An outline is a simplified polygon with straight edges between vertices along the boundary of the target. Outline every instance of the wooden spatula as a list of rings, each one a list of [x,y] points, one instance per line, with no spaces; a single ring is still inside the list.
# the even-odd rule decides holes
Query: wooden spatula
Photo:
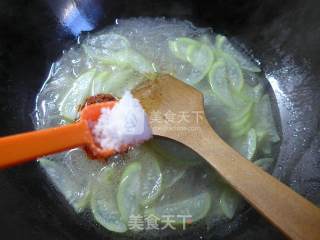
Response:
[[[139,99],[142,105],[149,116],[151,125],[154,135],[166,137],[178,141],[191,148],[209,162],[226,181],[230,184],[254,207],[291,239],[297,239],[320,240],[320,209],[296,193],[288,187],[244,158],[221,139],[215,132],[209,124],[204,114],[203,99],[203,95],[194,88],[168,75],[163,75],[152,81],[146,82],[136,88],[133,93],[135,97]],[[181,114],[185,116],[178,121],[173,121],[169,114]]]

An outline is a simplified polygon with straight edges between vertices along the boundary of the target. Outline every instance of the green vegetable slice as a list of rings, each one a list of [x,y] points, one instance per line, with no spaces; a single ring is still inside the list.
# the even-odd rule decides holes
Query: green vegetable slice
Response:
[[[221,195],[219,202],[221,208],[224,214],[227,218],[232,219],[234,216],[237,209],[238,208],[241,201],[241,196],[231,188],[227,186]]]
[[[230,119],[229,117],[228,122],[233,123],[238,123],[238,125],[242,125],[247,119],[248,117],[252,116],[252,112],[254,105],[252,102],[247,104],[243,107],[241,107],[238,109],[229,113],[230,115]]]
[[[188,38],[178,38],[174,41],[169,41],[169,48],[174,55],[178,58],[182,60],[191,64],[194,68],[185,79],[189,84],[195,84],[204,78],[210,69],[213,62],[214,58],[213,54],[209,46],[198,41]]]
[[[159,162],[160,156],[154,151],[150,147],[148,143],[146,143],[128,152],[127,157],[128,161],[137,161],[141,165],[140,180],[139,184],[140,184],[139,192],[140,196],[140,205],[145,206],[151,204],[159,195],[162,189],[162,185],[163,177],[160,169]]]
[[[245,114],[243,114],[242,118],[238,120],[231,119],[229,120],[230,124],[230,128],[234,131],[242,131],[244,128],[248,123],[251,124],[251,121],[252,113],[253,112],[249,111]]]
[[[143,56],[139,53],[138,52],[131,49],[124,49],[111,54],[106,56],[105,57],[100,59],[103,63],[108,64],[112,64],[119,65],[124,67],[128,67],[128,66],[141,73],[148,74],[156,72],[155,66]]]
[[[110,73],[105,71],[97,74],[96,75],[93,79],[91,87],[91,96],[94,96],[100,93],[109,93],[104,91],[104,85],[106,85],[106,83],[110,74]]]
[[[241,92],[237,94],[237,96],[244,104],[253,103],[258,103],[261,99],[263,95],[265,90],[263,86],[260,83],[253,87],[252,87],[246,84],[244,86]]]
[[[86,53],[91,57],[95,59],[102,59],[106,56],[110,55],[115,52],[126,49],[130,48],[130,43],[127,38],[121,35],[113,33],[108,33],[106,34],[102,34],[93,38],[89,38],[84,41],[83,47]]]
[[[231,140],[231,143],[232,147],[236,149],[240,154],[246,158],[246,159],[251,160],[253,159],[256,153],[257,147],[257,137],[256,133],[254,129],[250,129],[246,136],[241,138]]]
[[[143,205],[147,205],[153,202],[159,195],[161,190],[162,180],[162,174],[159,167],[158,160],[159,156],[149,148],[143,147],[145,151],[143,151],[141,155],[140,160],[142,166],[141,177],[141,204]]]
[[[229,107],[233,108],[234,106],[233,96],[230,90],[230,88],[228,82],[228,78],[226,69],[226,65],[224,61],[219,60],[213,64],[210,71],[209,70],[208,79],[211,87],[215,95],[225,104]]]
[[[146,58],[136,51],[130,48],[130,44],[128,40],[124,37],[118,34],[104,34],[98,37],[87,40],[83,46],[86,53],[93,58],[104,63],[108,64],[112,64],[124,66],[129,66],[135,70],[141,73],[147,74],[156,72],[155,66],[150,62]]]
[[[78,116],[78,109],[85,99],[89,94],[91,83],[96,71],[97,70],[93,69],[81,75],[80,77],[75,80],[72,86],[65,96],[61,102],[59,107],[60,113],[63,117],[71,121],[75,120]]]
[[[185,148],[180,148],[176,146],[173,142],[169,142],[165,140],[163,141],[158,139],[154,139],[148,143],[149,150],[157,155],[157,161],[160,167],[162,176],[161,191],[162,192],[174,185],[175,183],[183,177],[189,164],[193,165],[194,160],[197,162],[195,159],[190,159],[191,163],[187,162],[190,160],[185,158],[185,156],[191,156],[184,152]],[[173,155],[173,153],[178,153],[178,155]],[[175,150],[179,149],[179,151]],[[194,163],[196,165],[197,163]]]
[[[140,184],[141,179],[140,178],[142,168],[141,163],[137,162],[133,162],[126,167],[122,175],[118,190],[117,197],[117,201],[119,209],[121,216],[121,221],[127,224],[130,216],[136,216],[141,214],[140,203],[141,199],[140,192],[141,191]]]
[[[198,38],[198,39],[201,43],[205,44],[211,48],[212,49],[216,48],[215,47],[213,44],[213,42],[214,42],[212,37],[209,35],[203,35]]]
[[[247,120],[249,121],[245,121],[243,125],[241,125],[241,127],[238,126],[234,128],[233,126],[233,129],[231,124],[231,136],[234,138],[236,138],[246,135],[248,132],[252,127],[252,125],[253,125],[251,120]]]
[[[261,158],[263,159],[259,159],[255,161],[254,160],[254,164],[255,164],[263,169],[263,170],[268,171],[269,171],[272,166],[274,162],[274,159],[272,158]]]
[[[164,190],[170,188],[176,183],[184,176],[186,172],[186,168],[178,168],[171,165],[162,168],[163,184],[162,183],[163,187]]]
[[[130,43],[127,38],[119,34],[113,33],[106,33],[108,34],[103,34],[96,36],[98,37],[88,39],[85,43],[93,47],[109,49],[114,51],[115,50],[119,50],[130,47]]]
[[[174,224],[183,224],[183,219],[181,216],[189,217],[187,219],[192,221],[192,223],[196,222],[200,220],[206,216],[211,206],[211,195],[207,192],[202,192],[195,196],[186,199],[171,203],[164,204],[162,205],[160,201],[158,204],[151,208],[146,209],[144,213],[145,217],[151,216],[155,216],[159,217],[167,215],[171,215],[173,220],[175,221]]]
[[[169,41],[169,48],[174,55],[181,60],[186,61],[187,61],[187,53],[189,48],[195,46],[199,44],[198,41],[191,39],[192,38],[180,37],[182,38],[178,38],[175,40]]]
[[[160,159],[161,159],[162,164],[165,165],[172,166],[172,164],[175,164],[177,168],[183,169],[194,166],[198,165],[202,162],[202,158],[195,152],[189,148],[180,143],[170,140],[162,138],[154,138],[149,144],[150,148],[158,154]]]
[[[97,181],[92,189],[91,206],[91,210],[96,221],[106,228],[111,231],[118,232],[122,233],[127,231],[127,225],[120,220],[121,216],[119,211],[115,194],[116,194],[117,182],[117,170],[111,167],[105,167],[102,171],[98,177]]]
[[[232,90],[236,91],[234,92],[238,92],[243,89],[244,81],[243,75],[241,69],[239,65],[233,58],[233,57],[228,54],[218,51],[216,51],[216,55],[218,56],[218,59],[222,59],[225,63],[226,67],[226,72],[228,81]]]
[[[255,124],[255,128],[261,138],[259,138],[260,142],[259,144],[265,145],[264,144],[269,141],[273,143],[278,142],[280,139],[275,124],[271,107],[271,104],[269,96],[266,93],[256,105],[255,111],[254,114]]]
[[[243,53],[242,53],[238,50],[228,41],[226,37],[221,35],[217,35],[215,45],[217,49],[220,49],[226,53],[230,54],[232,56],[236,59],[240,66],[242,68],[249,71],[254,72],[260,72],[261,70],[257,65],[252,62],[252,60]]]
[[[90,189],[89,185],[83,186],[79,183],[77,178],[73,176],[71,171],[63,165],[47,159],[42,157],[39,161],[40,165],[45,169],[46,173],[54,184],[57,189],[61,192],[66,199],[73,207],[76,212],[82,212],[86,208],[89,201],[90,193]]]
[[[275,142],[273,142],[271,138],[269,132],[268,134],[268,130],[262,129],[257,129],[257,138],[259,150],[263,153],[267,155],[270,155],[272,152],[272,147]]]
[[[111,73],[104,83],[101,90],[104,93],[111,93],[114,95],[119,97],[123,95],[126,90],[130,90],[132,89],[138,84],[144,80],[143,76],[140,74],[129,68],[119,68]]]

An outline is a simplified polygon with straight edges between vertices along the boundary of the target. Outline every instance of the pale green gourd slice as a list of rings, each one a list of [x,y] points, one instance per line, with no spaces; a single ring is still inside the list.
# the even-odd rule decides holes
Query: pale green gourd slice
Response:
[[[274,159],[272,158],[261,158],[263,159],[259,159],[255,161],[254,160],[254,164],[255,164],[260,167],[264,170],[266,171],[270,170],[270,169],[272,166],[274,162]]]
[[[257,135],[258,147],[261,152],[265,154],[270,155],[272,152],[272,147],[274,142],[272,141],[268,132],[268,130],[264,129],[257,129]]]
[[[207,192],[202,192],[192,197],[177,201],[176,202],[163,204],[160,202],[152,207],[145,210],[144,217],[153,216],[157,216],[159,219],[162,216],[168,215],[172,216],[172,220],[174,220],[174,224],[183,224],[183,220],[182,216],[188,217],[187,219],[192,221],[192,223],[196,222],[204,218],[207,214],[210,209],[211,205],[211,195]]]
[[[233,108],[234,107],[234,103],[233,98],[228,82],[228,78],[227,74],[226,65],[224,61],[219,60],[213,64],[210,71],[209,70],[208,79],[209,83],[213,92],[223,103],[229,107]]]
[[[247,117],[252,115],[252,112],[254,105],[252,102],[245,105],[245,106],[240,108],[236,111],[237,110],[229,112],[230,118],[229,116],[228,122],[232,122],[236,123],[243,122]]]
[[[212,49],[214,49],[215,48],[214,43],[214,38],[209,35],[205,35],[207,34],[201,36],[198,38],[198,42],[199,41],[204,44],[205,44],[211,48]]]
[[[97,74],[96,75],[93,79],[91,87],[91,91],[90,95],[93,96],[94,96],[101,93],[107,93],[109,92],[104,92],[103,88],[108,80],[109,76],[110,76],[110,72],[105,71]]]
[[[188,38],[178,38],[173,41],[169,41],[169,48],[175,56],[183,61],[190,63],[193,67],[192,71],[184,79],[187,83],[191,84],[195,84],[204,78],[209,71],[214,59],[213,53],[208,45],[202,43],[198,41]]]
[[[103,86],[102,87],[102,92],[106,93],[110,93],[114,95],[115,96],[121,97],[124,93],[125,91],[133,89],[133,88],[144,80],[144,76],[140,74],[132,69],[128,68],[119,68],[111,73],[111,74],[105,82]]]
[[[170,188],[176,183],[184,176],[186,172],[186,168],[180,167],[179,168],[177,167],[172,166],[170,163],[167,163],[171,165],[162,168],[162,173],[163,179],[162,188],[164,191],[169,188]]]
[[[244,80],[242,71],[239,65],[234,59],[232,56],[221,51],[215,50],[217,51],[214,51],[217,56],[217,58],[223,60],[225,64],[226,68],[226,72],[228,81],[232,90],[235,92],[240,92],[242,89],[244,85]]]
[[[237,126],[238,127],[232,127],[232,124],[230,129],[231,131],[231,136],[234,138],[236,138],[246,135],[248,132],[253,126],[251,119],[250,117],[249,120],[245,121],[245,122],[241,127]]]
[[[254,157],[256,153],[257,149],[257,137],[256,133],[254,129],[250,129],[246,136],[241,138],[236,139],[232,139],[230,142],[231,146],[237,150],[242,156],[249,160],[252,160]]]
[[[234,118],[230,118],[230,120],[228,120],[229,124],[229,128],[231,133],[230,135],[234,138],[238,138],[247,134],[249,130],[253,127],[253,111],[251,110],[252,108],[248,109],[250,110],[246,109],[247,110],[245,114],[241,114],[243,118],[236,120]]]
[[[169,41],[169,48],[174,55],[181,60],[186,61],[187,61],[187,53],[189,48],[195,46],[199,44],[199,42],[190,38],[182,37],[180,38],[175,39],[177,40],[173,40]]]
[[[153,202],[159,195],[161,191],[162,185],[162,175],[158,161],[159,156],[154,152],[150,149],[146,147],[143,147],[144,149],[140,156],[140,161],[142,165],[141,176],[141,204],[145,206]]]
[[[141,215],[141,211],[140,207],[141,197],[140,195],[141,191],[140,184],[141,186],[141,178],[140,178],[142,167],[140,162],[133,162],[126,167],[121,177],[120,183],[118,189],[117,196],[117,200],[118,206],[121,216],[121,221],[127,224],[130,217],[135,216]]]
[[[220,49],[226,53],[230,54],[232,56],[236,59],[240,66],[242,68],[252,72],[260,72],[261,70],[252,60],[243,53],[242,53],[238,50],[228,41],[226,37],[221,35],[217,35],[216,40],[215,47],[218,49]]]
[[[91,205],[91,210],[94,217],[97,222],[107,229],[111,231],[122,233],[127,231],[127,227],[125,223],[120,220],[121,216],[118,207],[116,197],[116,191],[118,182],[117,175],[119,174],[117,169],[110,167],[105,167],[101,172],[92,188]]]
[[[140,196],[140,205],[145,206],[151,204],[159,195],[162,190],[162,184],[163,178],[158,160],[162,158],[150,147],[148,143],[144,143],[146,144],[141,145],[130,151],[128,153],[126,157],[128,161],[137,161],[141,165],[140,180],[140,188],[139,192]]]
[[[91,191],[92,186],[95,180],[96,176],[104,165],[101,161],[93,161],[89,159],[85,151],[82,149],[76,148],[78,149],[73,149],[68,151],[68,152],[63,154],[63,162],[57,163],[69,170],[70,173],[69,176],[71,178],[75,181],[80,189],[82,189],[82,192],[79,192],[78,195],[81,196],[84,191],[86,196],[86,197],[77,202],[74,206],[75,209],[79,209],[81,212],[89,203]]]
[[[253,112],[249,111],[245,114],[243,114],[242,118],[237,120],[233,119],[228,120],[230,124],[230,127],[232,131],[240,131],[250,122],[251,125],[252,113]]]
[[[152,141],[148,143],[150,150],[157,154],[157,160],[160,166],[162,178],[161,189],[160,193],[164,191],[172,186],[183,177],[186,171],[187,167],[195,161],[198,162],[194,159],[192,159],[192,153],[190,157],[190,151],[185,152],[185,148],[178,148],[182,146],[177,146],[173,142],[169,142],[165,140],[163,141],[157,141],[157,139],[153,139]],[[191,158],[189,163],[189,157]],[[194,163],[195,165],[198,163]],[[174,154],[177,153],[178,155]]]
[[[75,120],[78,116],[78,111],[79,107],[90,93],[90,87],[94,76],[96,71],[97,70],[93,69],[83,74],[75,80],[72,86],[67,93],[61,102],[59,106],[60,114],[65,118],[71,121]]]
[[[188,79],[186,79],[188,83],[193,84],[195,84],[204,78],[208,72],[209,71],[214,59],[213,54],[211,50],[207,45],[203,44],[199,44],[197,45],[189,48],[188,52],[187,53],[187,59],[189,63],[193,66],[195,70],[189,75]]]
[[[84,41],[83,45],[82,45],[87,55],[95,59],[101,60],[115,52],[126,49],[130,48],[130,43],[127,38],[121,35],[113,33],[109,33],[105,34],[102,34],[98,36],[92,37],[89,38]]]
[[[265,88],[261,85],[263,84],[258,83],[257,85],[253,87],[246,84],[244,86],[240,93],[236,93],[236,95],[244,104],[247,103],[258,103],[261,99],[265,91]]]
[[[72,172],[62,164],[60,164],[42,157],[39,161],[40,165],[45,169],[46,173],[50,178],[54,185],[62,194],[65,198],[73,207],[76,212],[82,212],[86,208],[89,201],[90,195],[90,188],[89,184],[86,186],[81,186],[77,180],[77,178],[73,177]]]
[[[198,165],[202,162],[202,158],[195,152],[181,143],[166,139],[162,138],[154,138],[149,143],[150,148],[154,151],[159,155],[160,161],[162,164],[166,164],[169,166],[173,164],[173,162],[175,166],[180,169],[184,169]],[[166,180],[164,179],[164,181],[168,181]]]
[[[276,128],[271,107],[270,97],[266,94],[265,94],[257,104],[254,112],[255,126],[256,131],[262,134],[267,135],[263,137],[263,141],[270,141],[274,143],[279,141],[280,139]]]
[[[102,34],[95,37],[92,37],[88,39],[86,39],[85,44],[91,47],[93,47],[101,49],[106,49],[114,51],[119,50],[130,47],[130,43],[127,38],[119,34],[113,33],[105,33],[107,34]]]
[[[241,196],[234,190],[228,186],[226,186],[226,187],[222,193],[219,202],[220,206],[224,214],[227,218],[231,219],[234,217],[235,213],[237,210],[241,201]]]
[[[148,61],[145,57],[136,51],[132,49],[128,48],[128,49],[121,50],[116,52],[113,52],[103,58],[99,59],[100,60],[104,63],[107,64],[113,64],[118,65],[124,67],[130,67],[135,70],[141,73],[146,74],[154,73],[157,71],[155,67],[152,62]]]

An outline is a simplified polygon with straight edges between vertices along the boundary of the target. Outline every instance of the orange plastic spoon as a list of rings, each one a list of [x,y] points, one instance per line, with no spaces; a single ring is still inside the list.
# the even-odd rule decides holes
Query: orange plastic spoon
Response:
[[[92,158],[106,158],[116,153],[114,149],[102,149],[96,144],[91,133],[89,126],[89,121],[97,121],[100,115],[102,108],[111,108],[115,105],[116,101],[108,101],[110,102],[105,102],[88,105],[81,111],[79,121],[74,123],[58,127],[24,133],[0,138],[0,154],[1,152],[0,168],[4,168],[12,166],[36,159],[36,158],[76,147],[83,147]]]

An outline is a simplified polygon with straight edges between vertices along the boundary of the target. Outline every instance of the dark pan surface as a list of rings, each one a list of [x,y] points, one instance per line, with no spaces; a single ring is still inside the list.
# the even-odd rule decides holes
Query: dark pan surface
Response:
[[[192,20],[197,26],[213,27],[215,31],[231,36],[248,47],[260,61],[275,94],[279,111],[283,141],[280,147],[278,162],[274,172],[276,176],[315,203],[320,204],[320,133],[319,129],[320,79],[320,2],[316,0],[271,0],[267,1],[259,0],[248,1],[242,0],[218,0],[209,2],[198,0],[159,1],[137,0],[90,0],[1,0],[0,8],[0,135],[11,134],[33,129],[30,114],[32,112],[36,94],[45,79],[52,62],[60,56],[62,51],[75,41],[77,34],[82,30],[88,31],[112,24],[116,18],[126,18],[134,16],[164,16]],[[48,185],[45,178],[35,162],[0,172],[0,239],[60,239],[108,239],[112,237],[105,233],[100,234],[98,229],[79,220]],[[245,215],[242,227],[223,239],[285,239],[282,235],[252,210]],[[76,12],[75,17],[68,17],[68,11]],[[220,239],[218,229],[213,235]],[[190,235],[190,240],[198,237]],[[210,239],[207,235],[201,239]]]

